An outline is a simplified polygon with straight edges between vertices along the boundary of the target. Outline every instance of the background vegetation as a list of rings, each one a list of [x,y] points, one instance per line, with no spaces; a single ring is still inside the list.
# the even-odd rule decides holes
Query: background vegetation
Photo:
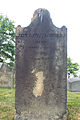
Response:
[[[73,75],[73,77],[77,77],[77,74],[79,70],[79,64],[77,63],[73,63],[70,57],[68,57],[67,60],[67,72],[68,78],[72,77],[70,76]]]
[[[0,62],[6,62],[6,60],[8,64],[11,68],[12,67],[14,66],[15,54],[15,27],[12,21],[8,19],[10,18],[6,17],[5,17],[1,15],[0,15]]]
[[[0,88],[0,120],[14,120],[15,108],[15,90],[13,89]]]
[[[67,97],[67,116],[68,120],[80,120],[80,92],[68,92]]]

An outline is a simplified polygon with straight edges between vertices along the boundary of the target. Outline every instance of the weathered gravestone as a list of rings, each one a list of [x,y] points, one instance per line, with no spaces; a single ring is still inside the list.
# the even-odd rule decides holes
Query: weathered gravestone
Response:
[[[7,63],[3,63],[0,69],[0,88],[13,88],[14,86],[14,76],[13,69],[9,68]]]
[[[71,92],[80,92],[80,77],[76,77],[74,78],[69,78],[67,81],[67,90]]]
[[[16,113],[15,120],[56,120],[61,119],[66,120],[65,115],[66,117],[66,90],[67,92],[66,85],[67,79],[66,70],[67,44],[67,31],[66,27],[58,28],[54,26],[50,17],[50,15],[48,11],[44,9],[40,9],[36,10],[33,16],[31,24],[27,27],[21,28],[23,27],[19,26],[16,29],[16,94],[15,103]]]

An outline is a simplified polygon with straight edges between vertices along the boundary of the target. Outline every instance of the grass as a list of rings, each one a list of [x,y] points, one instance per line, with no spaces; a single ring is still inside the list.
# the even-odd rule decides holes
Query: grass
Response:
[[[0,120],[14,120],[15,108],[15,90],[13,89],[0,88]],[[76,92],[68,92],[67,97],[67,120],[80,120],[80,93]]]
[[[14,110],[15,106],[15,101],[14,103],[15,99],[15,93],[14,95],[15,91],[14,89],[10,89],[0,88],[0,120],[14,120],[15,108]]]
[[[68,92],[67,95],[67,116],[68,120],[80,120],[80,92]]]

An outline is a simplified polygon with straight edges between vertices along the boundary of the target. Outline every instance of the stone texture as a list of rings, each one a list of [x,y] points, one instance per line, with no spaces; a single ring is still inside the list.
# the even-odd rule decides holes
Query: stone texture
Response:
[[[57,120],[62,119],[66,120],[64,116],[66,115],[66,107],[67,83],[66,85],[67,80],[66,67],[67,47],[67,30],[65,26],[61,27],[63,28],[58,28],[54,25],[53,25],[49,12],[45,9],[40,9],[36,10],[33,16],[31,23],[28,27],[23,28],[19,25],[16,30],[17,35],[16,36],[16,88],[15,103],[16,113],[15,120]]]
[[[71,78],[67,80],[67,90],[71,92],[80,92],[80,78],[78,77],[74,77],[76,78]]]
[[[3,88],[13,88],[14,86],[14,81],[15,77],[14,79],[14,73],[12,69],[10,69],[6,63],[3,63],[0,69],[0,87]]]

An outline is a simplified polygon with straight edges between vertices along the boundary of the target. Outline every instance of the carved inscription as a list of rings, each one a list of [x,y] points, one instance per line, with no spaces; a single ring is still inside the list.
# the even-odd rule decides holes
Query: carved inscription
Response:
[[[22,37],[28,37],[41,38],[54,37],[60,37],[64,36],[62,37],[66,36],[62,33],[61,35],[61,33],[59,34],[56,33],[56,34],[51,33],[49,34],[44,33],[46,34],[40,34],[36,33],[32,34],[25,34],[21,33],[23,34],[20,33],[17,37],[17,38]]]

